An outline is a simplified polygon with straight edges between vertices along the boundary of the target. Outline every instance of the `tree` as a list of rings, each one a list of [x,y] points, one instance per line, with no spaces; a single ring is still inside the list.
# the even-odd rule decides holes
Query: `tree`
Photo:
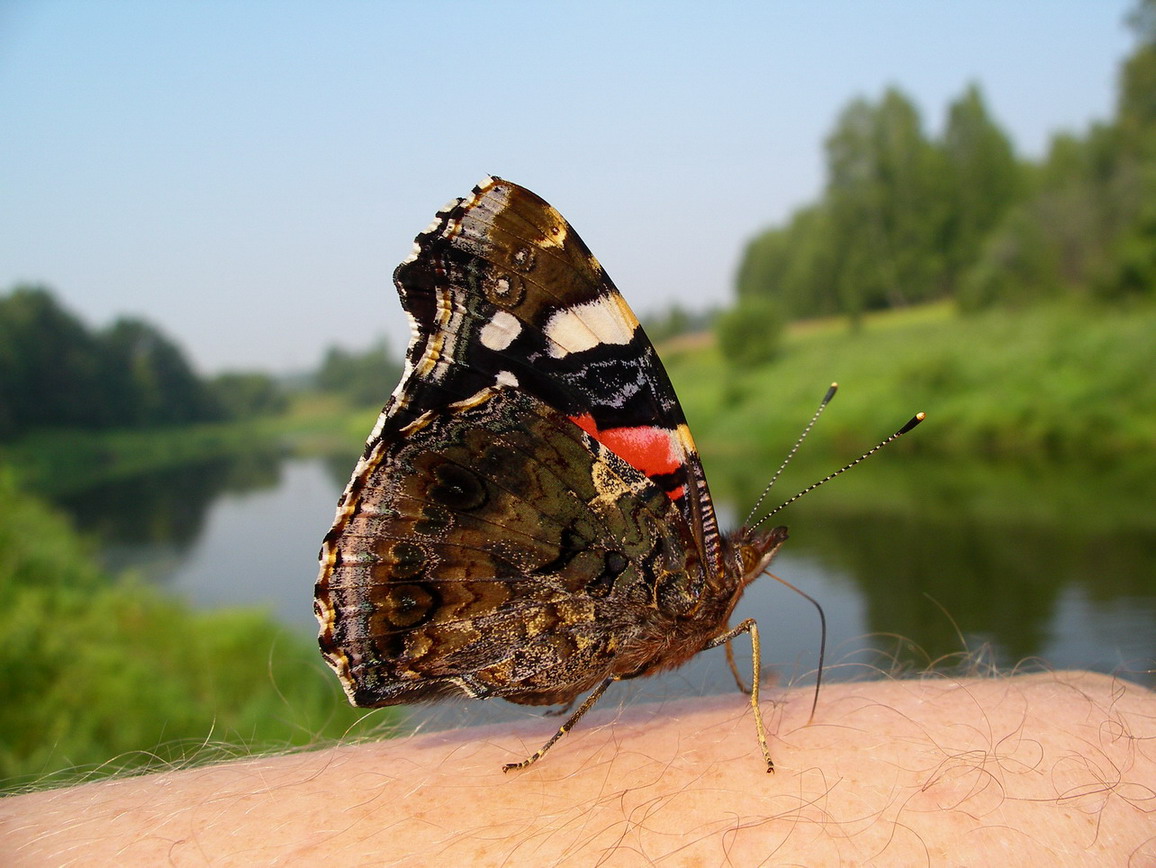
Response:
[[[740,300],[762,297],[773,300],[780,314],[790,319],[809,316],[833,315],[841,311],[837,280],[838,256],[831,233],[831,223],[822,205],[797,210],[786,227],[767,231],[748,242],[737,276],[737,289]]]
[[[975,262],[985,239],[999,223],[1011,205],[1022,198],[1024,190],[1024,172],[1016,157],[1010,140],[989,116],[979,88],[972,83],[960,98],[950,105],[942,145],[945,161],[948,200],[944,228],[943,246],[948,291],[953,293],[966,270]]]
[[[207,387],[197,376],[179,348],[154,326],[136,318],[120,318],[101,335],[104,389],[108,406],[115,408],[114,424],[136,427],[189,423],[222,418],[221,410],[214,403]]]
[[[208,386],[214,402],[226,419],[241,419],[283,412],[289,404],[284,391],[273,377],[259,372],[227,372],[219,375],[209,382]]]
[[[1156,0],[1141,0],[1126,21],[1139,41],[1137,48],[1121,67],[1117,107],[1118,122],[1125,145],[1131,150],[1152,157],[1156,155],[1156,48]]]
[[[773,360],[779,352],[784,326],[784,319],[773,301],[764,297],[755,297],[741,300],[735,307],[720,314],[716,320],[715,327],[719,347],[728,362],[741,367],[755,366]]]
[[[154,326],[140,320],[122,319],[102,332],[93,333],[80,319],[62,307],[45,287],[23,285],[0,299],[0,437],[13,438],[40,427],[108,428],[190,423],[218,418],[221,413],[178,347]]]
[[[400,366],[391,358],[387,342],[383,338],[366,351],[359,353],[347,351],[338,347],[330,347],[314,379],[316,387],[322,390],[343,394],[359,406],[382,405],[400,376]]]
[[[871,308],[900,306],[935,297],[943,292],[943,259],[938,243],[942,235],[944,203],[940,192],[943,156],[925,137],[916,107],[902,92],[890,87],[877,106],[858,98],[844,109],[826,143],[828,171],[826,202],[834,248],[839,254],[836,283],[842,309],[854,315]]]
[[[97,343],[82,322],[59,305],[47,289],[41,286],[18,286],[6,297],[0,298],[0,436],[14,436],[35,427],[53,425],[85,425],[103,418],[99,381],[99,352]]]

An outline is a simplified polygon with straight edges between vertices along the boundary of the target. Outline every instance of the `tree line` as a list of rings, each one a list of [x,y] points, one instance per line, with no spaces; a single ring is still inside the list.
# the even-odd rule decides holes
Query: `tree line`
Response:
[[[141,319],[122,317],[103,329],[93,329],[65,307],[44,286],[19,286],[0,296],[0,440],[10,440],[44,428],[106,429],[141,428],[230,421],[285,411],[291,391],[314,389],[340,394],[354,405],[381,405],[401,372],[383,341],[360,353],[331,347],[316,370],[293,381],[258,372],[226,372],[206,379],[197,373],[180,347],[157,327]]]
[[[992,118],[979,88],[973,84],[949,106],[942,135],[929,138],[915,104],[899,88],[889,88],[878,101],[857,98],[843,109],[825,143],[827,181],[820,200],[795,212],[785,225],[762,232],[747,244],[737,276],[738,310],[726,313],[719,322],[720,338],[740,339],[752,316],[771,316],[773,321],[838,314],[857,318],[867,311],[951,298],[964,310],[1029,304],[1044,298],[1079,294],[1110,300],[1154,293],[1156,285],[1156,0],[1141,0],[1127,21],[1137,37],[1137,47],[1121,66],[1115,117],[1080,135],[1055,135],[1045,156],[1038,164],[1019,158],[1009,137]]]
[[[156,327],[141,319],[122,317],[105,329],[93,330],[56,300],[49,290],[41,286],[21,286],[0,297],[0,438],[9,439],[46,427],[68,427],[86,429],[137,428],[219,421],[275,411],[284,407],[284,397],[276,383],[267,375],[252,373],[227,373],[211,379],[200,378],[177,345]]]

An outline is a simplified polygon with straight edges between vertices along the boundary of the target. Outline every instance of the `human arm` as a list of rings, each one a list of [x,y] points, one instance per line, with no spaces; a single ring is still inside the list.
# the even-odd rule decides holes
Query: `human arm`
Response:
[[[879,860],[889,864],[972,864],[1038,865],[1063,863],[1142,864],[1156,859],[1156,694],[1134,684],[1088,673],[1066,672],[1004,678],[887,680],[827,686],[812,724],[808,690],[789,690],[763,703],[777,772],[766,774],[749,709],[741,694],[594,711],[536,766],[504,775],[501,765],[531,752],[549,735],[555,722],[536,720],[238,761],[12,797],[0,801],[0,860],[6,864],[255,862],[323,860],[337,864],[593,864],[608,856],[633,864],[671,860],[676,864],[833,864]]]

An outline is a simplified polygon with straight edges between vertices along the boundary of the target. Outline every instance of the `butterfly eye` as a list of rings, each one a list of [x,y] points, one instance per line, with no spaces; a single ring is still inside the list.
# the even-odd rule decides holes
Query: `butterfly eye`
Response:
[[[535,262],[535,254],[530,248],[522,247],[515,250],[512,256],[512,264],[519,270],[525,273],[533,269]]]
[[[414,527],[415,533],[436,537],[448,531],[452,525],[452,515],[449,510],[435,503],[426,503],[422,505],[421,515],[415,522]]]
[[[381,611],[389,625],[396,628],[414,627],[430,617],[440,602],[431,589],[424,585],[416,584],[391,585],[391,592]]]

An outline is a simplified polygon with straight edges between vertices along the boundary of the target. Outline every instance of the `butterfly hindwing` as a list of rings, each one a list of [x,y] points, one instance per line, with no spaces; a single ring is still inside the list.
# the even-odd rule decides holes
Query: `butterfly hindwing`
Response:
[[[674,620],[700,606],[702,568],[681,532],[675,504],[654,483],[535,397],[513,389],[484,390],[464,402],[422,413],[399,439],[380,442],[351,483],[335,526],[326,539],[317,596],[322,624],[321,645],[356,705],[373,706],[426,699],[448,694],[499,697],[530,704],[565,702],[609,676],[632,676],[655,662],[631,648],[654,645],[640,640],[670,632]]]

